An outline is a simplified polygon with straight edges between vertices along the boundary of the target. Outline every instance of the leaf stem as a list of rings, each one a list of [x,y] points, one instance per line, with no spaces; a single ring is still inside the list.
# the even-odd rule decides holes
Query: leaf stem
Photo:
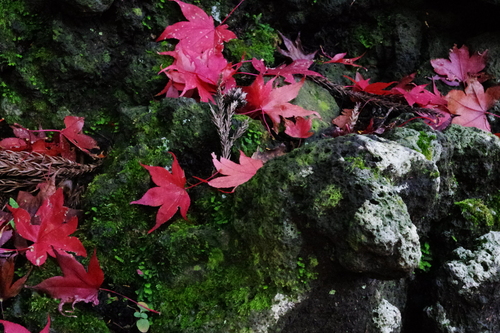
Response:
[[[245,0],[241,0],[231,11],[223,20],[220,24],[219,26],[225,23],[225,22],[236,10],[244,1]]]
[[[161,314],[161,312],[156,311],[140,304],[136,301],[124,295],[112,290],[104,288],[99,288],[99,290],[113,293],[120,296],[125,298],[130,301],[134,303],[138,306],[143,308],[147,310],[157,314]]]

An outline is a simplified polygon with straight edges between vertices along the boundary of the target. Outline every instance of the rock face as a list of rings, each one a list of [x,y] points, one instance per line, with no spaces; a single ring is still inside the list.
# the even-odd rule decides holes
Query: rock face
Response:
[[[493,332],[497,330],[500,324],[497,316],[491,316],[500,303],[497,290],[500,279],[499,270],[500,233],[492,231],[476,239],[476,245],[471,251],[459,246],[452,254],[457,259],[446,262],[443,267],[438,282],[437,290],[439,294],[438,302],[425,310],[432,321],[431,327],[442,330],[446,328],[448,332],[479,332],[488,331]]]

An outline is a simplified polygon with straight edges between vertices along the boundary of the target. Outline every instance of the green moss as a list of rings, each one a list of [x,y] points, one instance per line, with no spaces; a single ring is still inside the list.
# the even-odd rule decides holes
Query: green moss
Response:
[[[366,164],[364,158],[359,156],[347,156],[349,157],[345,157],[345,161],[349,164],[349,169],[352,171],[356,169],[364,170],[365,169],[369,169],[369,168]]]
[[[262,143],[268,139],[269,135],[267,131],[260,120],[249,119],[249,126],[247,130],[234,145],[232,151],[238,157],[237,150],[242,150],[247,156],[251,156],[262,144]],[[249,117],[241,115],[236,115],[233,122],[240,123],[244,121]],[[232,127],[235,128],[235,126]]]
[[[330,184],[319,193],[314,200],[314,208],[318,213],[320,215],[325,215],[327,209],[336,207],[340,201],[343,197],[341,189],[337,185]]]
[[[358,42],[362,44],[365,48],[369,49],[380,45],[389,42],[386,37],[391,35],[392,28],[393,24],[390,23],[391,17],[382,16],[378,16],[372,21],[368,21],[363,24],[356,26],[353,35],[357,37]]]
[[[418,141],[417,139],[417,144],[420,149],[420,151],[428,160],[432,160],[434,153],[432,142],[434,142],[437,140],[437,136],[433,133],[426,131],[420,131],[419,134]]]
[[[496,219],[489,208],[484,204],[483,200],[479,199],[468,199],[455,203],[461,210],[463,217],[477,226],[483,226],[494,227]]]
[[[243,56],[247,59],[255,58],[258,59],[263,59],[266,64],[270,65],[274,63],[274,53],[280,38],[277,33],[269,24],[260,22],[262,14],[251,16],[252,22],[248,28],[247,26],[246,32],[240,38],[229,41],[226,46],[235,61],[240,61]]]

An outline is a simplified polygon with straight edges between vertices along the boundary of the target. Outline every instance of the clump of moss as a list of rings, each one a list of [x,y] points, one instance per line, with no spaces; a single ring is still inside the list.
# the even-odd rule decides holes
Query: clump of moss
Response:
[[[263,59],[266,64],[274,64],[274,53],[279,41],[279,37],[277,33],[269,24],[261,22],[262,14],[251,16],[251,22],[245,30],[246,31],[240,38],[229,41],[226,47],[235,61],[240,61],[243,56],[249,59],[254,58],[259,59]]]
[[[476,226],[486,226],[492,228],[495,224],[495,218],[490,209],[484,204],[483,200],[479,199],[468,199],[458,202],[454,203],[461,209],[462,215],[465,219],[471,222]]]
[[[327,214],[325,210],[337,206],[340,201],[343,197],[341,189],[337,186],[333,184],[329,184],[328,186],[319,193],[314,200],[314,210],[316,210],[319,216]]]

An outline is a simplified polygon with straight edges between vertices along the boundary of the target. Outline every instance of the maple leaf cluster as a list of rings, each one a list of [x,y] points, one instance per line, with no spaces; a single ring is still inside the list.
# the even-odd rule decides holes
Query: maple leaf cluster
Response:
[[[91,137],[82,133],[84,122],[84,117],[68,116],[64,120],[65,128],[61,130],[46,130],[42,129],[36,130],[30,130],[25,128],[18,124],[10,126],[15,137],[8,137],[0,140],[0,149],[14,151],[14,152],[25,151],[39,153],[51,156],[60,156],[73,161],[77,161],[77,150],[82,152],[94,158],[100,157],[90,151],[99,148],[96,141]],[[56,134],[49,138],[45,133],[50,132]]]
[[[56,258],[64,276],[51,277],[30,288],[45,292],[55,298],[60,299],[59,312],[64,313],[62,308],[65,303],[88,302],[98,304],[97,294],[105,276],[98,263],[95,251],[92,257],[87,272],[69,251],[76,255],[86,257],[87,252],[79,239],[70,235],[76,231],[78,224],[78,218],[75,210],[64,206],[63,188],[56,188],[53,179],[39,185],[39,193],[35,196],[28,192],[20,191],[17,197],[17,207],[7,206],[9,212],[0,211],[0,301],[6,300],[17,295],[25,284],[29,273],[14,282],[15,260],[19,253],[24,253],[29,262],[36,266],[42,266],[46,261],[48,256]],[[9,324],[2,322],[8,332]],[[8,221],[13,221],[15,227]]]
[[[152,180],[157,186],[148,190],[141,199],[131,202],[131,204],[138,204],[156,207],[160,206],[156,216],[156,221],[155,226],[147,232],[150,233],[171,219],[179,209],[182,217],[187,220],[187,212],[191,202],[186,186],[186,179],[184,171],[179,164],[175,154],[169,153],[173,156],[172,173],[162,167],[142,165],[150,173]],[[202,180],[202,181],[215,188],[235,188],[251,179],[255,174],[264,164],[261,160],[248,157],[240,150],[240,164],[235,163],[227,159],[221,157],[219,161],[213,152],[212,154],[213,162],[217,170],[222,176],[208,181]]]
[[[450,51],[449,59],[432,59],[431,64],[438,75],[433,78],[432,91],[427,89],[428,84],[418,85],[411,83],[416,74],[409,75],[398,82],[383,82],[369,83],[370,79],[366,79],[358,72],[354,79],[346,77],[355,84],[348,86],[354,91],[384,96],[391,95],[402,96],[409,105],[433,110],[435,115],[420,114],[426,123],[436,129],[441,130],[445,128],[451,123],[471,127],[475,127],[490,132],[491,128],[486,116],[489,110],[500,98],[500,86],[491,87],[485,90],[482,84],[489,77],[482,71],[485,67],[487,51],[476,53],[471,56],[468,49],[465,45],[459,48],[455,45]],[[343,114],[337,118],[333,122],[338,128],[337,134],[353,133],[352,110],[344,110]],[[436,79],[450,86],[464,86],[463,90],[453,89],[445,97],[440,93],[435,84]]]
[[[166,86],[159,94],[164,94],[168,97],[190,97],[202,102],[214,102],[214,95],[219,92],[226,93],[237,86],[235,74],[243,74],[255,76],[253,82],[249,86],[240,87],[246,99],[246,103],[237,112],[262,121],[269,129],[278,134],[282,124],[286,135],[296,138],[308,138],[314,134],[311,130],[313,118],[320,118],[318,113],[290,103],[297,96],[305,81],[306,76],[322,76],[309,69],[316,53],[306,54],[302,48],[299,36],[294,42],[281,35],[287,50],[279,49],[278,51],[293,61],[289,64],[284,64],[275,68],[267,67],[262,60],[253,58],[249,61],[258,74],[242,73],[237,72],[245,60],[235,64],[228,63],[222,54],[224,43],[237,37],[225,23],[215,27],[213,19],[197,6],[185,3],[179,0],[171,0],[178,4],[187,21],[179,22],[167,27],[156,40],[175,39],[179,40],[174,50],[160,53],[174,58],[174,62],[159,72],[166,74],[169,80]],[[162,167],[142,165],[150,174],[153,182],[157,186],[148,190],[142,198],[130,203],[159,207],[156,217],[156,222],[150,233],[171,219],[179,209],[184,220],[190,205],[190,199],[187,191],[185,175],[179,164],[175,155],[171,153],[173,157],[172,173]],[[212,160],[217,173],[223,176],[207,181],[197,178],[210,186],[220,189],[235,188],[251,179],[264,162],[260,157],[249,157],[240,151],[239,164],[224,157],[219,158],[212,152]],[[354,61],[361,57],[345,59],[346,52],[334,56],[328,63],[338,63],[355,66]],[[301,75],[302,79],[296,82],[295,75]]]
[[[307,118],[319,118],[319,113],[307,110],[288,102],[295,98],[303,84],[304,80],[296,82],[293,75],[307,75],[322,76],[308,68],[313,64],[314,54],[305,55],[302,51],[299,39],[294,43],[283,36],[283,40],[289,51],[281,50],[279,51],[293,60],[292,64],[284,64],[274,68],[266,67],[262,60],[254,59],[250,61],[258,74],[243,73],[237,72],[245,60],[235,64],[229,63],[223,56],[224,43],[237,37],[234,33],[229,30],[225,23],[215,27],[213,18],[205,13],[202,9],[194,5],[185,3],[179,0],[171,0],[177,3],[187,20],[168,26],[156,40],[173,39],[179,40],[174,50],[159,53],[174,57],[174,62],[160,71],[168,76],[169,80],[165,87],[159,94],[164,94],[168,97],[191,97],[202,102],[214,102],[214,96],[220,87],[225,92],[237,86],[235,74],[249,74],[255,76],[253,83],[245,87],[241,87],[247,95],[247,102],[244,108],[238,111],[253,118],[260,118],[265,124],[270,119],[273,131],[278,132],[280,124],[284,125],[285,133],[292,137],[305,138],[311,136],[311,122]],[[353,64],[354,59],[335,59],[337,63]],[[265,82],[264,76],[271,76],[275,77]],[[282,84],[278,77],[283,77],[286,85]]]

